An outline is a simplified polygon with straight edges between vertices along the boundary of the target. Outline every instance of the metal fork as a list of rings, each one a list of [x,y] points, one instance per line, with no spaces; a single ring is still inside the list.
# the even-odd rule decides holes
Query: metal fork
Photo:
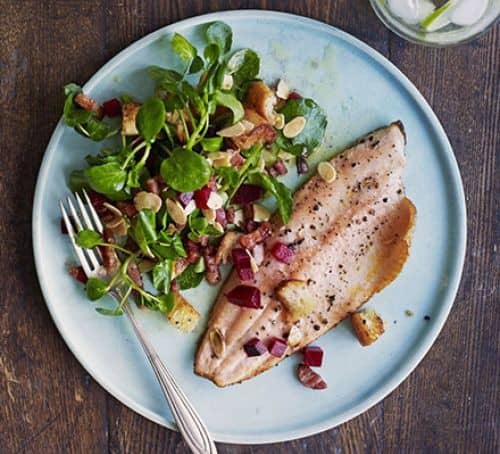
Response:
[[[160,359],[156,351],[142,332],[139,324],[130,307],[128,302],[122,307],[127,315],[161,386],[164,395],[174,416],[178,428],[192,452],[196,454],[217,454],[216,446],[205,425],[170,372]],[[83,249],[75,243],[75,228],[77,232],[85,228],[103,233],[103,225],[97,213],[91,203],[88,194],[83,190],[84,202],[78,193],[74,193],[74,201],[70,194],[66,200],[69,211],[65,207],[63,201],[59,202],[64,222],[76,254],[87,277],[102,277],[104,273],[101,254],[98,250]],[[112,295],[119,300],[118,294]]]

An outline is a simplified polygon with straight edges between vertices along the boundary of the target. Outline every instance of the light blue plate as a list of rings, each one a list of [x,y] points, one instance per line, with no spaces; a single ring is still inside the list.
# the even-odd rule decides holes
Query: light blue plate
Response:
[[[328,111],[327,145],[316,157],[325,157],[353,142],[359,136],[398,119],[403,120],[408,137],[405,183],[408,194],[417,207],[418,217],[410,258],[396,281],[370,301],[386,321],[386,333],[372,346],[362,349],[346,322],[317,341],[326,350],[325,363],[320,372],[329,384],[328,390],[320,392],[305,389],[294,376],[298,358],[289,358],[279,366],[243,384],[221,389],[193,374],[193,354],[204,323],[192,335],[181,335],[158,314],[141,313],[140,317],[160,355],[173,372],[218,441],[237,443],[266,443],[298,438],[331,428],[359,414],[381,400],[404,380],[431,347],[446,319],[457,291],[463,263],[466,239],[466,217],[463,190],[456,162],[448,140],[438,120],[416,88],[386,59],[350,35],[313,20],[280,13],[248,10],[212,14],[179,22],[149,35],[126,49],[104,66],[85,86],[85,91],[102,101],[127,91],[143,99],[153,90],[144,69],[150,65],[172,66],[176,60],[168,50],[168,37],[175,31],[202,45],[201,24],[217,20],[224,20],[234,28],[235,48],[250,47],[256,49],[262,57],[261,76],[270,82],[282,76],[301,93],[315,99]],[[123,403],[151,420],[168,427],[173,427],[172,416],[165,403],[159,387],[126,319],[100,316],[85,297],[82,287],[66,274],[66,263],[74,258],[67,238],[60,234],[57,201],[67,193],[66,180],[70,170],[84,166],[84,157],[100,148],[59,123],[48,146],[38,179],[33,215],[33,238],[35,259],[42,290],[55,323],[69,347],[84,367],[102,386]],[[206,317],[217,290],[203,286],[187,294],[189,299]],[[291,174],[288,183],[298,185],[297,175]],[[414,317],[405,316],[406,308],[414,312]],[[424,321],[424,315],[430,315],[431,321]]]

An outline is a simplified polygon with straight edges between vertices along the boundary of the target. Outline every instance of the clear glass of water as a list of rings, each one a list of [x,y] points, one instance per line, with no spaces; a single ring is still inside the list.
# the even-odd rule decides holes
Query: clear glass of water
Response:
[[[431,46],[440,47],[457,45],[474,39],[480,36],[496,23],[500,16],[500,0],[370,0],[373,9],[382,22],[391,30],[403,38],[416,43]]]

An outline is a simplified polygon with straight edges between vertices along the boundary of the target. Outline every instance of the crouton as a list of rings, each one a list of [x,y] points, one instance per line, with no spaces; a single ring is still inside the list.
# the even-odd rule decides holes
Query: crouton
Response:
[[[275,114],[274,109],[277,102],[277,99],[273,91],[262,81],[251,82],[246,95],[244,104],[246,108],[255,110],[259,115],[265,118],[268,122],[273,123]]]
[[[384,332],[384,324],[382,318],[372,309],[365,309],[359,312],[356,312],[351,315],[351,322],[359,342],[364,346],[368,346],[377,340]]]
[[[183,332],[191,332],[196,326],[200,318],[200,314],[196,310],[179,292],[173,292],[174,298],[174,306],[172,310],[165,315],[171,323],[178,329]]]
[[[316,308],[316,302],[308,290],[306,282],[299,280],[288,280],[282,282],[276,290],[276,295],[286,308],[289,314],[290,321],[294,322],[310,314]]]
[[[140,104],[134,103],[124,103],[122,106],[122,135],[129,136],[138,135],[139,133],[136,126],[136,117],[138,112],[140,108]]]

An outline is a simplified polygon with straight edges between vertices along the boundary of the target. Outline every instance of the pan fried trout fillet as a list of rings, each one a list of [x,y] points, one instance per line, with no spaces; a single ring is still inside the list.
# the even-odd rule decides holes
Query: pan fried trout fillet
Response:
[[[415,206],[405,197],[402,179],[405,162],[404,154],[405,136],[402,123],[396,122],[363,138],[355,145],[330,161],[337,171],[337,179],[329,184],[316,175],[295,193],[293,213],[288,224],[284,226],[274,217],[273,234],[265,243],[265,258],[253,281],[243,282],[261,290],[261,309],[243,308],[229,302],[225,294],[241,283],[235,271],[228,278],[212,311],[207,330],[200,342],[195,361],[195,372],[208,378],[221,387],[248,379],[268,369],[286,357],[310,343],[355,311],[375,293],[381,290],[398,276],[408,256],[411,232],[415,217]],[[306,282],[308,291],[316,301],[313,312],[295,322],[291,321],[288,309],[276,298],[275,291],[284,281],[294,279]],[[266,343],[273,337],[286,339],[293,325],[299,329],[302,339],[298,345],[288,345],[285,356],[278,358],[266,353],[260,356],[248,357],[243,347],[250,339],[257,337]],[[295,246],[295,256],[290,264],[279,263],[269,252],[276,241]],[[214,336],[218,342],[214,352]]]

